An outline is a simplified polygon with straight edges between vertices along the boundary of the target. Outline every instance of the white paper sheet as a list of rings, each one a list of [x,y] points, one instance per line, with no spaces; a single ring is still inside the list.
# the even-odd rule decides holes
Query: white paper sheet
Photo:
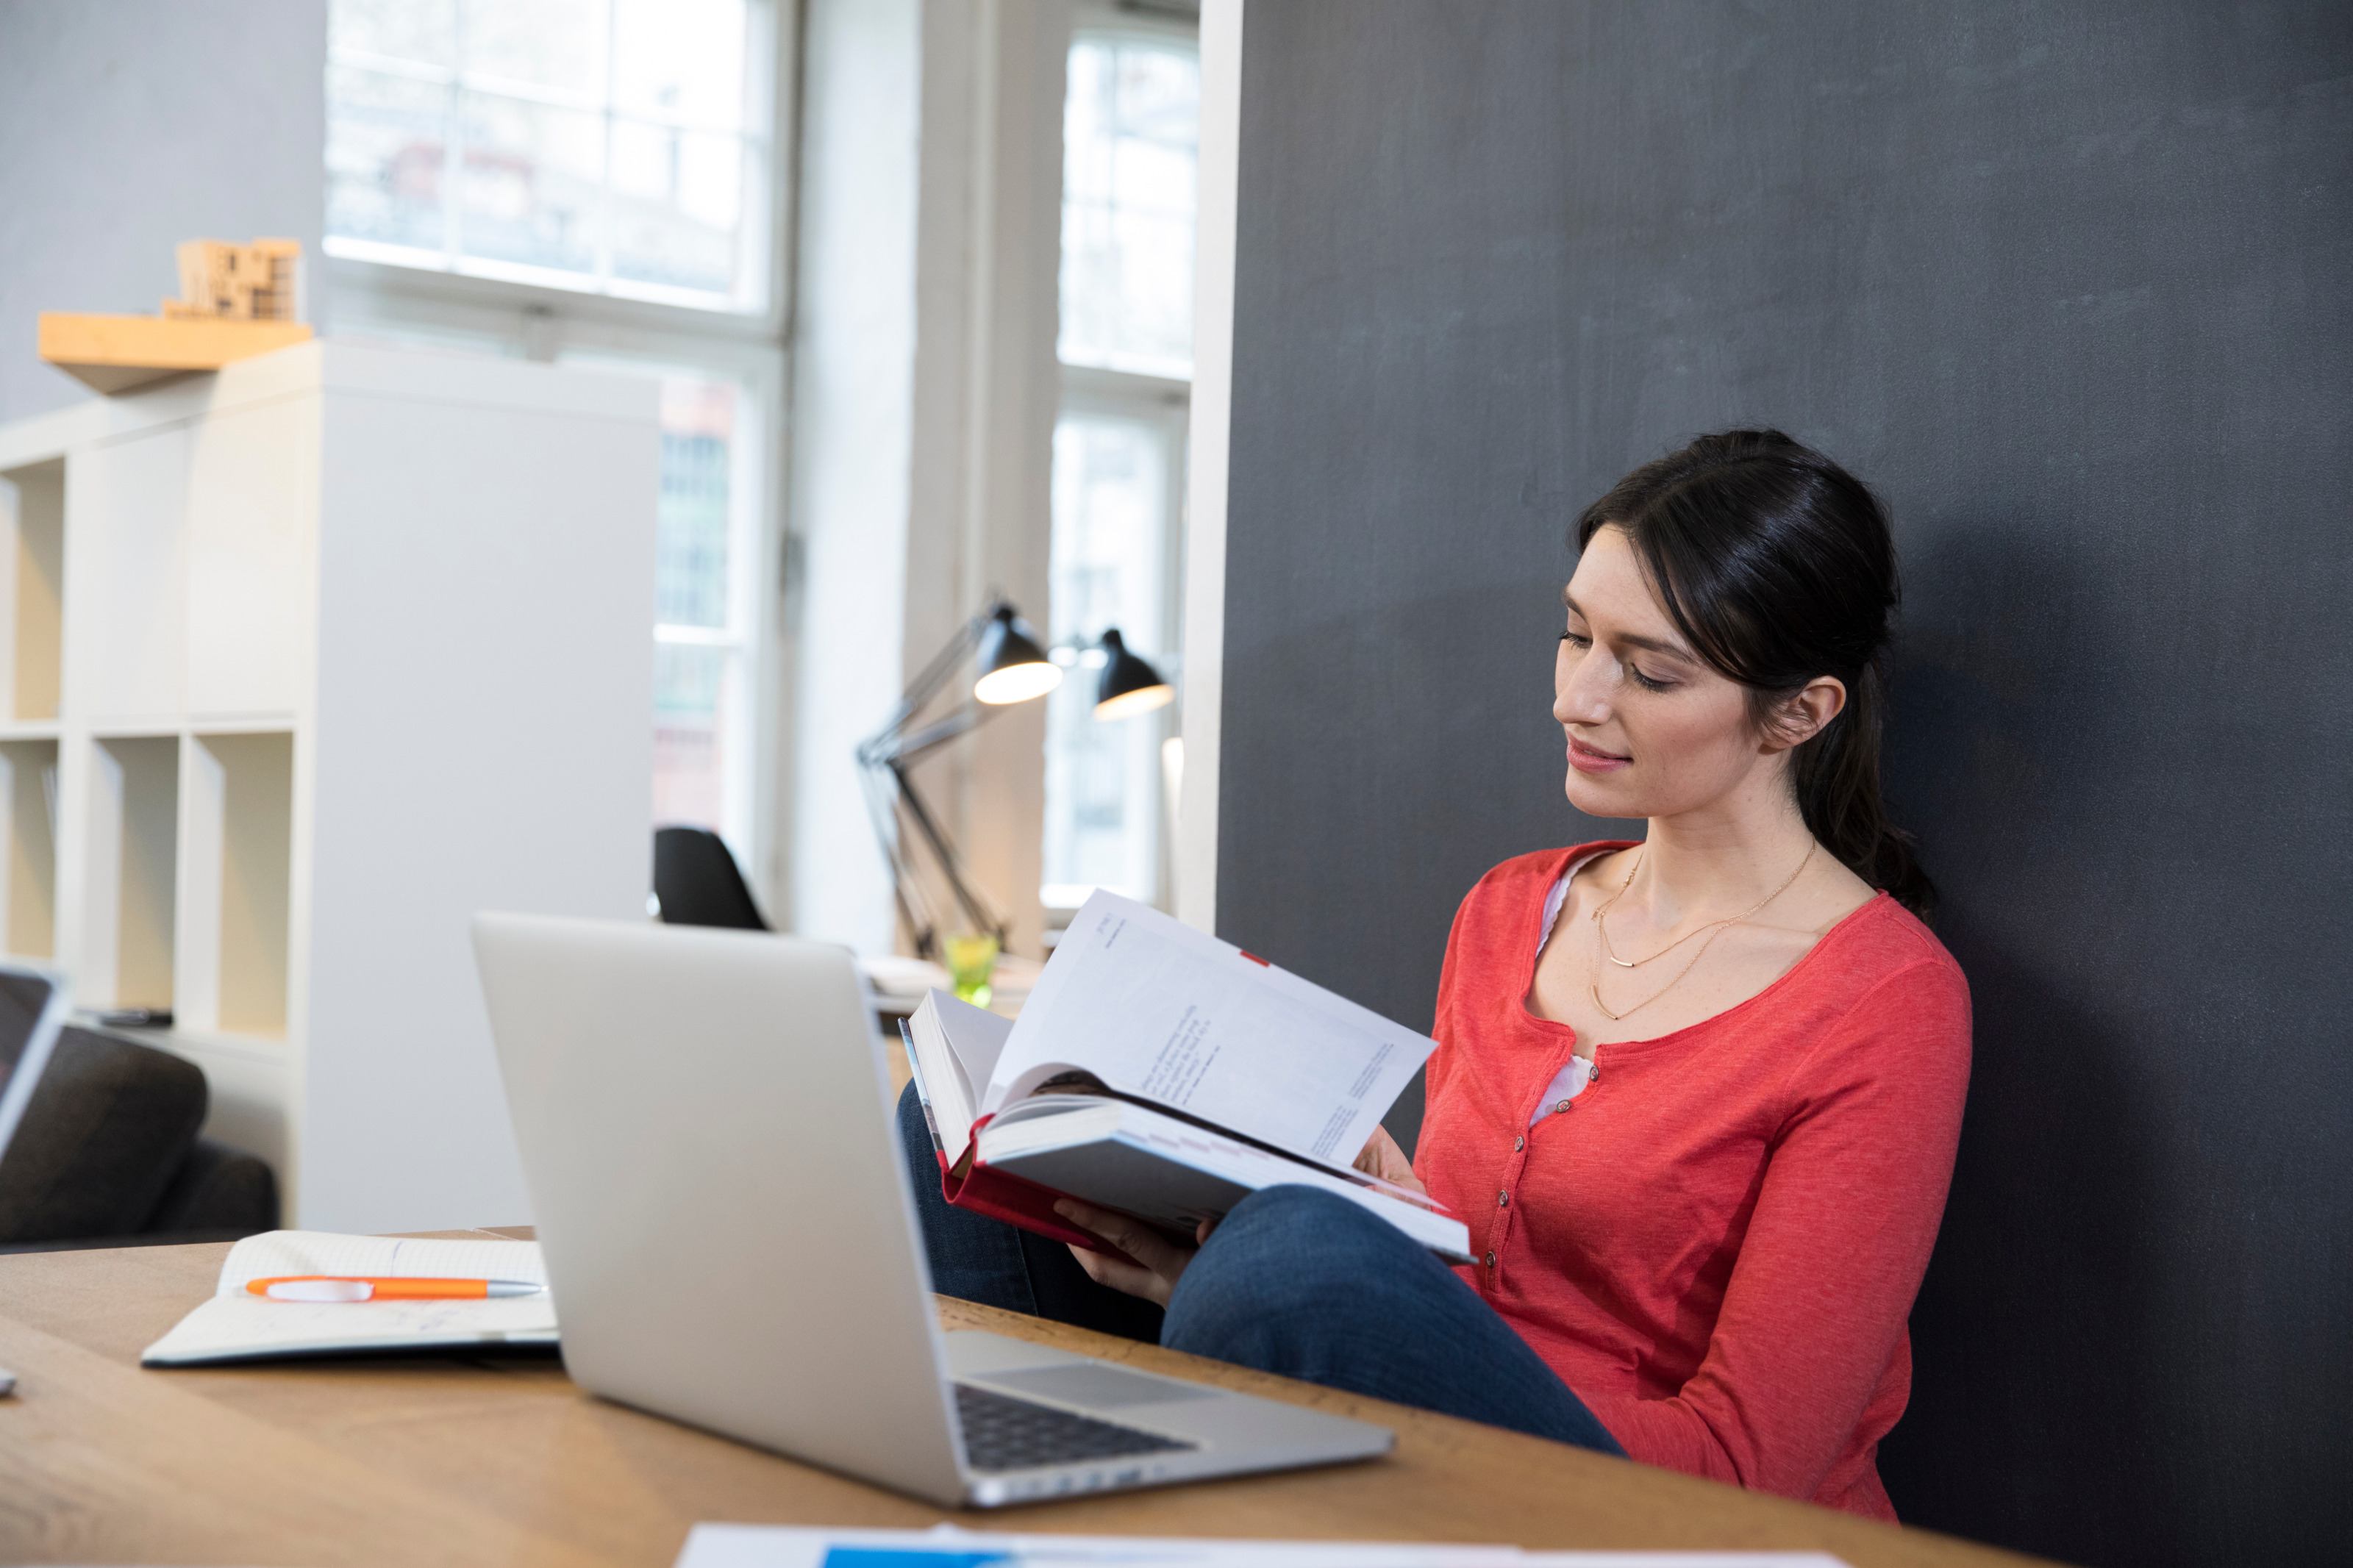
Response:
[[[980,1109],[992,1114],[1063,1069],[1082,1067],[1113,1088],[1176,1108],[1311,1159],[1346,1166],[1435,1046],[1434,1041],[1134,900],[1098,890],[1079,911],[1029,999],[997,1064]]]
[[[1845,1568],[1840,1560],[1823,1553],[1755,1552],[1524,1552],[1514,1547],[1416,1543],[1264,1542],[1168,1538],[976,1533],[944,1525],[921,1532],[705,1523],[694,1526],[674,1568]]]

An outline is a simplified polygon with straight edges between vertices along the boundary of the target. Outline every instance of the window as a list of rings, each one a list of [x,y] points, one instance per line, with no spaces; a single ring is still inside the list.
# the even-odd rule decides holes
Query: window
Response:
[[[655,742],[654,814],[657,826],[696,825],[722,833],[744,861],[750,851],[751,768],[754,753],[749,691],[754,615],[748,560],[756,555],[756,471],[751,468],[749,392],[739,384],[674,374],[662,378],[659,509],[657,530],[657,625],[655,628]]]
[[[1183,509],[1185,420],[1190,372],[1198,66],[1196,42],[1167,30],[1092,31],[1082,24],[1069,56],[1059,343],[1064,386],[1054,441],[1049,620],[1060,657],[1079,666],[1049,700],[1042,900],[1050,910],[1071,910],[1099,886],[1167,907],[1177,750],[1173,707],[1107,721],[1093,717],[1102,634],[1112,628],[1166,678],[1176,679],[1180,524]]]
[[[764,0],[332,0],[329,29],[326,248],[328,255],[695,307],[759,313],[767,310],[773,8]]]
[[[784,302],[775,297],[776,144],[786,121],[776,100],[780,0],[329,0],[327,279],[339,334],[542,360],[654,379],[661,388],[655,617],[648,649],[654,674],[654,820],[711,827],[727,838],[756,893],[776,883],[763,729],[779,658],[772,584],[780,542]]]
[[[1184,380],[1190,377],[1198,93],[1198,48],[1167,41],[1081,35],[1070,53],[1066,113],[1059,353],[1062,363]]]
[[[1169,558],[1181,486],[1182,410],[1097,398],[1067,398],[1055,432],[1050,586],[1053,641],[1065,651],[1085,644],[1074,671],[1050,697],[1043,901],[1049,908],[1075,908],[1098,886],[1150,901],[1163,889],[1166,835],[1161,830],[1161,752],[1168,710],[1108,721],[1094,718],[1102,633],[1113,626],[1166,677],[1173,679]]]

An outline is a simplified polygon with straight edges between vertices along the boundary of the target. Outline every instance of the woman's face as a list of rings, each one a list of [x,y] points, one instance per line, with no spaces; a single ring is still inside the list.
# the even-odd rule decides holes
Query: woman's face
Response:
[[[1568,740],[1566,792],[1571,804],[1588,816],[1622,818],[1670,816],[1706,807],[1750,783],[1786,746],[1768,744],[1751,722],[1746,688],[1709,668],[1691,648],[1655,596],[1626,533],[1605,526],[1588,542],[1566,592],[1566,630],[1556,657],[1554,712]]]

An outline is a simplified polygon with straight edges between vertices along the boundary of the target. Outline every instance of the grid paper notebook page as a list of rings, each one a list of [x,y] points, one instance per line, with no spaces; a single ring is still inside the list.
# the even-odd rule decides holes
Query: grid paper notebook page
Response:
[[[276,1301],[251,1296],[244,1287],[256,1279],[309,1275],[508,1279],[544,1284],[547,1277],[538,1244],[526,1241],[382,1237],[280,1230],[238,1241],[225,1261],[215,1294],[142,1354],[142,1365],[165,1365],[347,1352],[519,1343],[553,1345],[558,1341],[554,1304],[548,1294],[506,1299],[315,1304]]]

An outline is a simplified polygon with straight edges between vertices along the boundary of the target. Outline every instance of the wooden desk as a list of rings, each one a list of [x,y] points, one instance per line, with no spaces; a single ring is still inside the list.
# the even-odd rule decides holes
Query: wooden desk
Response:
[[[19,1373],[19,1394],[0,1401],[0,1561],[562,1565],[668,1565],[698,1520],[923,1528],[948,1516],[932,1506],[581,1394],[552,1359],[283,1364],[243,1370],[141,1371],[137,1354],[213,1289],[226,1244],[0,1257],[0,1363]],[[1906,1531],[1481,1426],[944,1299],[941,1319],[1378,1422],[1398,1432],[1392,1456],[1366,1464],[954,1516],[969,1527],[1028,1531],[1499,1542],[1538,1547],[1821,1548],[1861,1568],[1986,1568],[2026,1560],[1939,1536]]]

